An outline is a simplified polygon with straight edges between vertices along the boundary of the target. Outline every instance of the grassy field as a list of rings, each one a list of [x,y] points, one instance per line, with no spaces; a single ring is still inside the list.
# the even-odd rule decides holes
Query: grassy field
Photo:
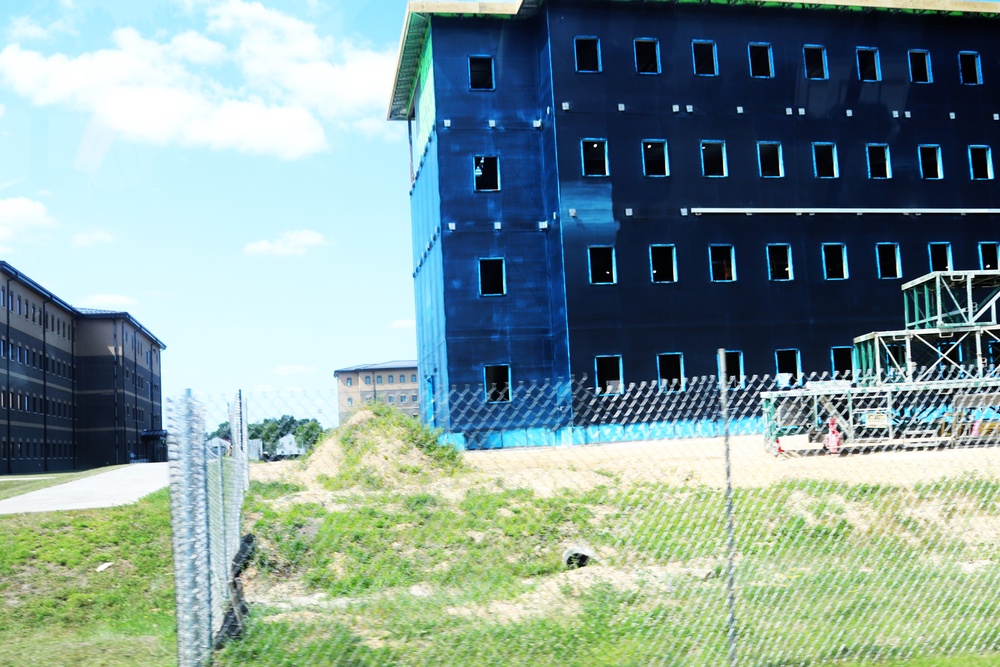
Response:
[[[122,466],[113,466],[78,472],[56,473],[48,473],[29,475],[17,475],[6,478],[0,475],[0,500],[83,478],[115,469]]]
[[[168,493],[164,489],[130,506],[98,510],[0,516],[0,652],[0,666],[18,667],[78,665],[114,667],[128,665],[158,666],[176,664],[174,601]],[[112,564],[101,572],[96,571],[105,563]]]

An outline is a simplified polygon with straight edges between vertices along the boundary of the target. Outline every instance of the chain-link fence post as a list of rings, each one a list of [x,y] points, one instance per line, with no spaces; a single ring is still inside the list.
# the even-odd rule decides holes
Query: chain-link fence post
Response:
[[[719,348],[718,353],[720,374],[719,375],[720,407],[725,455],[725,503],[726,525],[726,581],[727,603],[727,631],[730,667],[737,665],[737,633],[735,611],[734,531],[730,442],[729,434],[728,393],[728,379],[725,349]]]

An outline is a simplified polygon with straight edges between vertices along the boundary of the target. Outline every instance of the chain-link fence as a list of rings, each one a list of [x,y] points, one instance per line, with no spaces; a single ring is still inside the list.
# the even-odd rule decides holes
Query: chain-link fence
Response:
[[[1000,651],[1000,382],[986,380],[868,388],[826,378],[768,378],[698,378],[621,387],[602,395],[586,380],[524,386],[455,388],[434,400],[436,421],[452,430],[433,432],[383,404],[367,405],[317,441],[301,459],[249,463],[250,489],[243,507],[243,531],[256,535],[256,550],[242,577],[248,612],[239,636],[182,656],[182,664],[232,665],[807,665]],[[276,439],[314,419],[327,428],[336,402],[331,392],[248,396],[250,440],[263,433],[265,455]],[[212,641],[204,620],[187,611],[202,600],[207,557],[186,536],[177,543],[179,635]],[[211,501],[205,481],[191,474],[173,483],[173,492]],[[181,410],[177,433],[205,434],[207,424]],[[175,534],[202,520],[194,509],[175,509]],[[221,402],[203,396],[203,411],[226,415]],[[279,415],[295,417],[270,432]]]

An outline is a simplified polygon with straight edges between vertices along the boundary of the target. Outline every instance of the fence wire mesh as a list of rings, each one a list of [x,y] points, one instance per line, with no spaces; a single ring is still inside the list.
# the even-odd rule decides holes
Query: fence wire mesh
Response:
[[[201,525],[198,503],[212,503],[213,493],[196,471],[175,477],[172,489],[190,500],[174,510],[179,641],[208,641],[208,647],[182,655],[182,664],[253,665],[802,665],[1000,652],[997,594],[1000,572],[1000,383],[990,379],[865,388],[818,376],[779,389],[772,378],[730,378],[692,378],[667,386],[653,381],[601,396],[586,379],[507,388],[462,387],[423,401],[441,430],[433,431],[383,404],[368,404],[317,440],[300,459],[249,463],[250,488],[242,507],[242,531],[256,534],[256,551],[241,578],[249,612],[242,631],[213,652],[204,619],[190,611],[210,594],[202,593],[208,560],[187,528]],[[244,413],[249,443],[261,435],[264,455],[274,451],[283,431],[305,437],[310,420],[329,428],[337,403],[332,392],[249,395]],[[184,407],[172,432],[203,438],[219,422]],[[225,401],[200,396],[203,415],[226,415]],[[184,456],[201,458],[182,438],[174,468]],[[239,510],[241,496],[225,496]]]

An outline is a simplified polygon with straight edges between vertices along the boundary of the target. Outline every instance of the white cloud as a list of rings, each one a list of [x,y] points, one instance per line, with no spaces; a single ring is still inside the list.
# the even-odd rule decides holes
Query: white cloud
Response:
[[[13,18],[8,31],[8,41],[15,42],[37,40],[46,40],[55,34],[60,33],[76,34],[75,30],[69,22],[61,19],[44,26],[27,16]]]
[[[104,230],[95,229],[76,233],[71,238],[71,244],[76,247],[89,247],[100,244],[109,244],[116,240],[112,234]]]
[[[113,294],[93,294],[78,299],[73,305],[83,308],[90,308],[110,310],[126,310],[128,307],[137,305],[138,301],[131,297],[123,295]]]
[[[0,250],[9,251],[11,242],[33,241],[39,231],[56,226],[55,221],[51,218],[45,205],[40,202],[23,197],[0,199]]]
[[[398,319],[391,322],[390,327],[392,329],[415,329],[415,319]]]
[[[255,2],[225,0],[188,6],[214,38],[193,30],[152,40],[129,26],[113,31],[109,47],[76,55],[57,53],[47,55],[12,42],[0,52],[0,82],[37,106],[57,106],[83,112],[127,140],[157,145],[179,145],[275,156],[293,160],[329,149],[323,122],[341,130],[357,130],[374,135],[386,124],[382,119],[395,65],[395,50],[377,51],[319,35],[315,25]],[[40,38],[47,29],[26,17],[17,27],[23,34]],[[384,136],[399,137],[400,132],[382,132]]]
[[[305,375],[310,374],[314,374],[317,372],[317,368],[313,366],[301,365],[280,365],[273,370],[273,374],[280,376]]]
[[[325,245],[326,241],[321,233],[309,230],[283,232],[277,239],[256,241],[248,244],[244,247],[244,253],[252,255],[268,255],[283,256],[302,255],[310,248]]]

